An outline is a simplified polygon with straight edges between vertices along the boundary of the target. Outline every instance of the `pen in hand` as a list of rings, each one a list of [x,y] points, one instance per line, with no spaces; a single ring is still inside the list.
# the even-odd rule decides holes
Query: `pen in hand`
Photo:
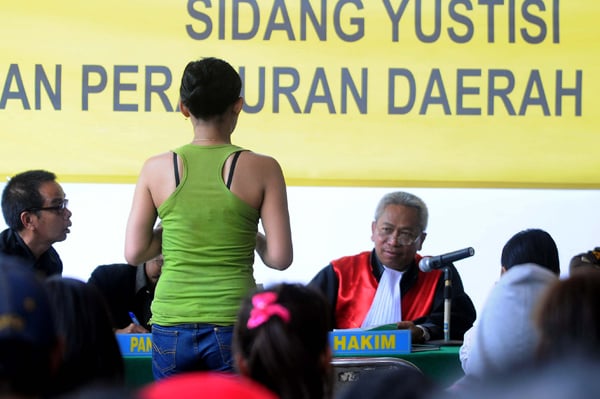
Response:
[[[130,311],[129,314],[130,317],[132,322],[136,325],[141,325],[141,324],[133,312]]]
[[[114,331],[118,334],[141,334],[148,333],[148,330],[143,326],[141,324],[133,312],[128,312],[131,322],[128,326],[121,329],[117,329]]]

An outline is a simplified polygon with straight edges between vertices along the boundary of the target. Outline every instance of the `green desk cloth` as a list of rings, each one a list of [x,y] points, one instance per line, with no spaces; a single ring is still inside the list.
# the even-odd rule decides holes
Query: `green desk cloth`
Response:
[[[154,380],[152,372],[152,361],[150,356],[124,356],[125,370],[125,382],[128,387],[136,389],[153,381]]]
[[[446,387],[464,375],[461,367],[458,353],[460,348],[457,346],[441,346],[439,350],[422,351],[399,355],[394,356],[409,361],[415,365],[426,375],[436,382]],[[127,386],[133,388],[137,388],[153,381],[151,362],[151,356],[124,356],[125,365],[126,381]]]
[[[459,357],[459,346],[441,346],[439,350],[416,352],[404,355],[397,356],[409,361],[416,365],[423,373],[442,385],[447,386],[464,376]]]

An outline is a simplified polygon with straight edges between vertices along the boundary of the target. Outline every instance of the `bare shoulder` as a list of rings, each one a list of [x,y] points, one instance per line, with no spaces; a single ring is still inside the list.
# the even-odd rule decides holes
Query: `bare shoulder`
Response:
[[[147,173],[154,174],[160,171],[165,169],[165,167],[169,162],[172,166],[172,152],[165,152],[160,154],[154,155],[147,159],[144,163],[141,174],[143,175]]]
[[[240,155],[233,180],[232,191],[241,198],[255,208],[259,209],[262,205],[264,201],[264,196],[266,192],[272,193],[278,191],[284,191],[285,187],[285,180],[282,169],[276,159],[270,156],[249,151],[244,151]],[[228,171],[223,172],[228,173]]]
[[[150,157],[146,160],[144,165],[146,166],[147,165],[151,167],[156,165],[157,164],[162,164],[167,161],[172,163],[172,160],[173,152],[169,151],[170,152],[166,152],[154,155]]]
[[[140,173],[138,182],[150,190],[153,196],[157,196],[159,192],[163,191],[165,187],[170,187],[174,185],[174,174],[172,152],[166,152],[152,156],[146,160]],[[160,198],[164,197],[169,194],[165,192]],[[155,204],[157,199],[155,198]],[[171,184],[172,179],[173,183]]]
[[[259,169],[264,172],[267,171],[271,171],[276,172],[281,170],[279,162],[273,157],[268,155],[257,153],[250,151],[245,151],[240,154],[240,159],[247,163],[250,167]]]
[[[152,156],[146,160],[139,175],[137,187],[143,195],[149,195],[155,208],[159,207],[175,188],[175,175],[173,161],[173,152],[166,152]]]

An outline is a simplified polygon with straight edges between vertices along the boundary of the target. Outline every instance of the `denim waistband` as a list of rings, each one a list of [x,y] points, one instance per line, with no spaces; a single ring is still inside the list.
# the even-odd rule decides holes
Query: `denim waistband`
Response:
[[[233,327],[233,325],[222,325],[206,323],[184,323],[180,324],[167,326],[156,324],[152,324],[157,326],[158,327],[164,328],[183,329],[193,329],[214,328]]]

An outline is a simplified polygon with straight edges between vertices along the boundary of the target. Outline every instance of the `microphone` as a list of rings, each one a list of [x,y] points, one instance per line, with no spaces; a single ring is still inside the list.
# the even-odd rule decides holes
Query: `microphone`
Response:
[[[420,260],[419,265],[419,269],[424,272],[429,272],[433,270],[442,268],[455,261],[457,261],[474,255],[474,250],[471,246],[460,250],[437,256],[429,257],[424,257]]]

